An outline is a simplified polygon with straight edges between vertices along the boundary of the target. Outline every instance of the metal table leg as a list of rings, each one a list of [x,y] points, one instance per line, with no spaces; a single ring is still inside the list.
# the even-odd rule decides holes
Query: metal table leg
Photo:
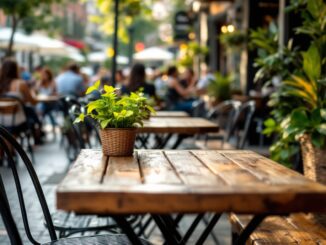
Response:
[[[166,222],[166,220],[159,215],[155,215],[153,214],[152,216],[156,224],[162,233],[164,237],[166,242],[165,244],[174,245],[178,245],[180,244],[178,240],[174,226],[169,226]],[[183,244],[182,242],[181,244]]]
[[[268,215],[264,214],[260,215],[255,215],[245,228],[240,234],[238,238],[235,243],[237,245],[244,245],[250,236],[253,231],[259,226]]]
[[[135,233],[131,226],[124,216],[114,215],[112,217],[118,225],[127,236],[132,244],[135,245],[142,245],[142,243],[140,239]]]
[[[210,221],[208,225],[203,232],[199,239],[197,240],[196,245],[199,245],[203,244],[211,232],[213,228],[214,228],[216,224],[219,220],[221,216],[221,214],[214,214],[214,215]]]
[[[173,149],[177,149],[184,139],[188,137],[188,135],[180,134],[179,133],[177,140],[174,144],[172,148]]]

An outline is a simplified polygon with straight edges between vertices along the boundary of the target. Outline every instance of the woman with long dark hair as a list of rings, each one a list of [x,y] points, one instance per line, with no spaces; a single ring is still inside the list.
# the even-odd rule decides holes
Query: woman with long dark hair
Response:
[[[33,129],[35,143],[40,143],[41,130],[42,126],[40,121],[33,107],[28,105],[35,105],[37,102],[33,94],[30,90],[25,81],[21,80],[19,74],[19,69],[18,65],[16,61],[12,59],[7,59],[3,61],[0,72],[0,95],[5,96],[13,96],[19,99],[24,103],[24,107],[17,111],[14,116],[15,120],[12,120],[12,116],[8,115],[3,115],[1,122],[4,126],[11,127],[20,127],[26,124]],[[25,113],[28,117],[26,119]]]
[[[123,86],[122,86],[121,90],[122,94],[130,94],[128,93],[139,91],[142,87],[143,91],[142,92],[149,97],[156,97],[155,89],[154,85],[148,84],[146,81],[146,77],[145,66],[141,64],[135,64],[133,67],[129,76],[129,80],[127,85]]]
[[[37,102],[34,98],[28,87],[24,81],[20,79],[19,73],[19,69],[18,65],[16,61],[12,59],[5,59],[0,70],[0,94],[10,94],[18,97],[24,102],[28,102],[32,104],[36,104]]]

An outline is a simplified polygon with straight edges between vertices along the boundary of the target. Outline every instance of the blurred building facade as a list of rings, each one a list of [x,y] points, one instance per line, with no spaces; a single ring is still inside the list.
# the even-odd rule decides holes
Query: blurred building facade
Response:
[[[288,40],[294,36],[293,29],[300,24],[300,19],[293,13],[285,13],[284,9],[290,1],[284,0],[193,0],[190,4],[190,11],[193,16],[197,42],[210,48],[206,60],[207,65],[214,71],[218,71],[224,74],[236,72],[239,73],[239,80],[243,92],[247,94],[255,85],[253,81],[256,70],[253,64],[257,54],[249,49],[247,44],[243,45],[236,54],[230,55],[220,41],[220,36],[226,32],[241,32],[248,35],[250,29],[255,29],[259,27],[266,27],[272,22],[277,24],[279,31],[279,44],[284,45]],[[305,40],[297,40],[303,44]]]

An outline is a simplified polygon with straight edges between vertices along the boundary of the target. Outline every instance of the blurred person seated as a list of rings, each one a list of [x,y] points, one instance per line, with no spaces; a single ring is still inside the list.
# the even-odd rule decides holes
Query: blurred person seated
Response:
[[[154,85],[150,84],[146,82],[146,77],[145,66],[141,64],[135,64],[132,68],[131,73],[130,71],[129,79],[126,85],[121,86],[121,94],[129,94],[132,92],[136,92],[140,90],[141,89],[145,96],[146,96],[150,98],[156,98],[156,93]]]
[[[189,69],[186,71],[185,76],[183,80],[179,81],[179,74],[177,68],[174,66],[169,67],[167,72],[168,78],[167,82],[168,88],[167,101],[168,109],[178,111],[185,111],[191,114],[192,110],[192,104],[195,99],[191,98],[194,93],[195,89],[195,83],[194,76],[193,72]]]
[[[127,79],[125,77],[122,70],[118,70],[116,73],[115,78],[115,82],[116,82],[115,86],[116,88],[120,88],[124,86],[126,82],[125,80]]]
[[[37,103],[34,94],[27,85],[25,81],[20,78],[18,65],[16,61],[12,59],[6,59],[3,63],[1,68],[0,79],[0,95],[9,96],[13,96],[19,99],[24,103],[24,108],[15,113],[15,119],[13,123],[12,116],[3,115],[1,122],[2,125],[12,130],[17,129],[17,130],[22,129],[27,126],[33,130],[34,140],[36,144],[42,143],[41,140],[42,131],[41,133],[42,125],[33,106]],[[25,114],[24,109],[29,118],[25,118]]]
[[[155,88],[156,90],[157,95],[161,100],[165,100],[166,98],[168,88],[167,83],[167,78],[169,77],[159,70],[157,70],[153,79]]]
[[[55,84],[51,70],[47,68],[43,68],[41,72],[40,73],[40,79],[36,84],[36,92],[40,95],[48,96],[55,95],[56,93],[56,88]],[[42,117],[43,118],[47,115],[49,116],[52,126],[56,126],[56,121],[53,115],[52,116],[52,111],[54,111],[56,107],[57,106],[53,103],[47,103],[41,102],[43,103],[38,103],[37,108],[37,110]]]
[[[82,96],[85,90],[84,83],[82,76],[80,74],[79,70],[79,66],[73,63],[68,65],[66,70],[62,73],[55,79],[56,85],[56,90],[59,95],[72,95],[77,97]]]
[[[99,80],[100,80],[102,85],[104,86],[105,85],[110,85],[111,76],[109,71],[106,69],[102,67],[98,69],[96,73],[91,79],[91,84],[93,84]]]
[[[211,71],[210,68],[206,67],[202,70],[202,77],[198,82],[196,85],[196,92],[198,96],[207,94],[207,89],[210,83],[215,80],[215,76],[214,75]]]
[[[33,84],[32,77],[31,73],[26,70],[26,68],[21,66],[19,69],[20,71],[20,75],[21,79],[25,81],[29,87],[32,87]]]

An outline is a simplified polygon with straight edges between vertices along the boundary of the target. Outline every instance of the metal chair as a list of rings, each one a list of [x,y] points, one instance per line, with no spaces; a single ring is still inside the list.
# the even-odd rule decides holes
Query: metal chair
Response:
[[[2,125],[16,137],[18,138],[23,146],[26,140],[26,147],[33,161],[35,162],[33,149],[31,141],[32,136],[33,132],[32,131],[32,127],[27,120],[28,119],[28,115],[25,108],[23,101],[17,97],[13,95],[7,95],[5,94],[0,96],[0,125]],[[17,124],[17,117],[18,113],[22,113],[23,117],[26,118],[24,122]]]
[[[20,145],[6,129],[0,126],[0,146],[4,151],[8,158],[9,166],[12,171],[19,201],[19,205],[22,216],[24,227],[27,237],[32,244],[41,244],[36,241],[32,234],[29,223],[21,182],[16,165],[8,146],[12,146],[22,160],[27,171],[28,172],[39,201],[43,215],[45,219],[47,231],[48,231],[51,241],[52,242],[47,244],[58,244],[56,245],[65,244],[130,244],[130,243],[126,235],[107,235],[95,236],[58,239],[53,221],[39,180],[31,162],[27,155]],[[14,222],[2,180],[0,175],[0,211],[10,239],[13,244],[22,244],[22,242],[17,227]],[[140,240],[144,244],[149,244],[146,240]]]
[[[205,138],[205,147],[207,144],[208,140],[212,139],[221,141],[221,148],[223,148],[225,142],[227,142],[230,140],[232,132],[240,111],[241,103],[240,101],[232,100],[228,100],[221,103],[214,108],[208,112],[207,117],[208,119],[213,121],[217,123],[218,124],[220,128],[219,133],[215,134],[207,134]]]
[[[256,108],[256,103],[253,99],[241,105],[238,115],[234,124],[234,126],[231,131],[235,132],[235,136],[237,137],[236,149],[244,149],[248,134],[249,130]]]

